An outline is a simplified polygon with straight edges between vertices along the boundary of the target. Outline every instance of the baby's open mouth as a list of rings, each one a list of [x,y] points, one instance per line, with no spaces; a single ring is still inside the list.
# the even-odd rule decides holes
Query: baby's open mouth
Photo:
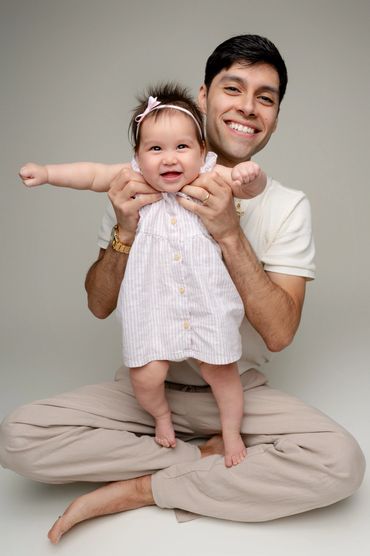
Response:
[[[183,173],[181,172],[170,171],[162,173],[161,172],[161,176],[168,179],[173,179],[178,177]]]

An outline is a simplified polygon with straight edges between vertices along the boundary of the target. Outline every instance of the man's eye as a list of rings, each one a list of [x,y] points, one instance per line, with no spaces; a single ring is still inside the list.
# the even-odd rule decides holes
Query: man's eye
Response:
[[[179,144],[177,147],[177,149],[181,149],[179,150],[185,149],[189,146],[185,144]]]
[[[236,87],[232,86],[228,86],[224,88],[225,91],[229,93],[238,93],[239,91],[240,90]]]
[[[271,105],[274,104],[274,103],[273,99],[267,96],[261,95],[259,98],[263,103]]]

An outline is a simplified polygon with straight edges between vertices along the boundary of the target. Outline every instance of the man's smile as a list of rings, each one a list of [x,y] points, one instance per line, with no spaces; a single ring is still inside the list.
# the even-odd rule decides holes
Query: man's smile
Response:
[[[255,128],[233,121],[225,121],[226,125],[231,129],[240,133],[245,134],[252,135],[258,133],[259,130]]]

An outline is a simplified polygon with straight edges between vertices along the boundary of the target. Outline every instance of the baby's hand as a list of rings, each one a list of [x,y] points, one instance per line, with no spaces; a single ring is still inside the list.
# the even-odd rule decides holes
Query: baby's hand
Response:
[[[46,166],[33,163],[28,163],[20,169],[19,175],[23,182],[27,187],[32,187],[48,183],[48,172]]]
[[[251,161],[247,161],[239,164],[235,166],[232,170],[231,175],[234,185],[239,186],[243,186],[248,184],[255,180],[259,176],[261,172],[260,167],[256,163]]]
[[[248,199],[250,199],[262,193],[266,185],[267,181],[266,175],[257,164],[251,161],[247,161],[239,164],[232,169],[231,174],[231,187],[234,197]]]

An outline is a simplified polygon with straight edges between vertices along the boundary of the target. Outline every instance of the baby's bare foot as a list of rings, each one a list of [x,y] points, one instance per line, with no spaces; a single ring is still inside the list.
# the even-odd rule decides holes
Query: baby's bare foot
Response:
[[[239,433],[224,432],[223,437],[225,445],[225,463],[226,467],[231,467],[239,464],[245,459],[247,452],[246,448],[241,437]]]
[[[155,441],[160,445],[167,448],[173,448],[176,446],[176,442],[175,435],[170,412],[168,412],[163,415],[159,417],[155,418],[156,427],[155,430]]]

